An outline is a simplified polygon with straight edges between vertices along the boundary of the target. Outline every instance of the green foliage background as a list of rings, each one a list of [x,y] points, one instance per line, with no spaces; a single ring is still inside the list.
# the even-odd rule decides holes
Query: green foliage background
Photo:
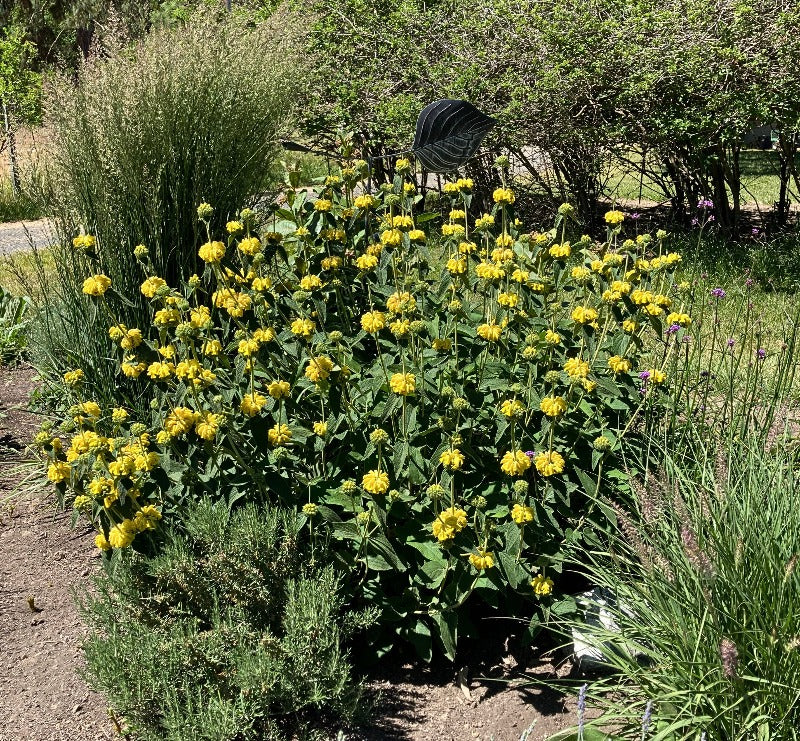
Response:
[[[416,117],[425,104],[440,97],[465,98],[501,121],[488,143],[522,153],[520,164],[528,178],[555,203],[572,198],[585,218],[594,219],[608,161],[627,164],[631,150],[647,155],[640,167],[659,184],[676,213],[688,222],[699,196],[713,196],[719,223],[727,228],[738,223],[741,202],[740,149],[743,137],[756,125],[770,124],[782,131],[778,149],[788,186],[797,179],[792,144],[800,115],[798,83],[794,71],[800,58],[800,10],[797,5],[767,1],[718,4],[662,0],[595,1],[591,3],[481,0],[467,4],[337,0],[311,4],[310,49],[314,62],[306,96],[313,110],[299,125],[312,136],[340,127],[359,132],[376,154],[409,146]]]

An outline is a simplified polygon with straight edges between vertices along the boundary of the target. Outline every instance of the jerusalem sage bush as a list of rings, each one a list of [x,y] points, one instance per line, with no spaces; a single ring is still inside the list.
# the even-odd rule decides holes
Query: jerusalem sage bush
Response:
[[[506,186],[495,191],[493,211],[468,222],[472,183],[462,178],[445,186],[453,207],[442,225],[433,228],[433,215],[412,215],[419,200],[408,160],[397,162],[398,178],[375,195],[359,191],[367,173],[364,161],[347,161],[314,199],[290,189],[267,229],[258,232],[251,210],[227,224],[228,240],[217,240],[210,225],[211,205],[198,208],[209,234],[198,252],[206,270],[174,287],[157,274],[144,245],[135,250],[143,265],[139,290],[155,312],[145,325],[130,327],[113,314],[113,280],[100,272],[85,278],[86,300],[107,316],[111,337],[121,348],[120,376],[137,380],[142,394],[154,398],[152,414],[138,419],[123,407],[104,408],[88,396],[79,369],[64,376],[78,396],[67,425],[75,432],[66,447],[47,430],[38,439],[49,460],[49,476],[96,525],[101,549],[126,548],[166,515],[179,518],[185,501],[203,492],[228,502],[269,500],[303,509],[312,538],[332,539],[334,553],[361,597],[380,607],[385,621],[430,657],[433,633],[451,658],[459,637],[471,629],[462,606],[473,596],[506,609],[517,600],[556,610],[563,544],[598,516],[591,503],[604,473],[614,474],[621,439],[669,401],[666,368],[690,323],[672,276],[681,256],[666,250],[664,236],[623,239],[623,212],[607,213],[608,241],[566,240],[574,210],[565,203],[553,231],[525,233],[513,213],[515,194]],[[664,343],[659,367],[646,366],[642,338],[653,335]],[[441,238],[441,258],[427,246]]]

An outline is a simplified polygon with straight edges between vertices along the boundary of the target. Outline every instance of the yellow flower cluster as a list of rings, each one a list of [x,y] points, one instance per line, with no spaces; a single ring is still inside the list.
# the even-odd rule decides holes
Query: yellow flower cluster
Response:
[[[432,524],[432,531],[434,536],[441,542],[446,542],[451,540],[467,526],[467,514],[465,510],[452,506],[439,514]]]
[[[84,294],[95,297],[103,296],[110,287],[112,282],[110,278],[102,274],[96,274],[86,279],[83,284],[82,290]]]

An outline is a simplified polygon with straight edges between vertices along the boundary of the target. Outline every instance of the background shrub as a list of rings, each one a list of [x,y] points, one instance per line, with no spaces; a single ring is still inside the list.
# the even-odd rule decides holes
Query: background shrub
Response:
[[[158,741],[287,739],[312,727],[319,731],[329,723],[346,723],[359,709],[360,697],[342,644],[356,628],[372,618],[343,612],[338,578],[323,564],[324,552],[311,550],[300,538],[301,519],[286,510],[258,508],[252,503],[230,514],[227,506],[204,500],[188,508],[179,530],[171,527],[161,532],[158,555],[150,557],[127,551],[106,562],[106,573],[96,580],[97,593],[84,597],[83,614],[92,632],[84,645],[89,683],[107,695],[111,706],[138,739]]]
[[[114,281],[116,290],[127,299],[113,305],[129,325],[144,324],[148,304],[137,290],[139,279],[132,247],[145,243],[158,269],[172,281],[187,277],[197,270],[195,207],[206,198],[217,204],[215,224],[219,229],[236,209],[261,197],[273,185],[270,177],[278,134],[284,125],[292,96],[285,78],[291,68],[292,30],[284,15],[255,26],[238,16],[226,20],[195,14],[187,24],[154,30],[134,46],[108,49],[78,70],[76,79],[69,75],[54,83],[46,100],[46,113],[53,132],[50,205],[60,243],[53,248],[59,281],[49,287],[40,333],[41,351],[36,359],[40,367],[53,373],[76,365],[85,369],[102,397],[110,399],[117,388],[104,321],[79,298],[89,255]],[[87,232],[97,239],[91,246],[73,246],[73,239]]]
[[[790,190],[798,191],[795,150],[799,117],[797,81],[791,71],[800,57],[798,7],[767,0],[738,4],[654,0],[592,3],[484,0],[461,6],[442,1],[334,0],[310,3],[309,56],[316,61],[306,96],[313,110],[300,124],[310,135],[324,135],[339,126],[358,132],[370,153],[379,155],[408,148],[419,111],[436,98],[466,98],[500,122],[487,140],[489,150],[514,152],[516,169],[554,206],[569,199],[592,227],[598,226],[598,197],[615,198],[612,173],[620,168],[639,184],[646,181],[655,192],[654,201],[670,201],[674,215],[688,226],[700,198],[713,198],[718,224],[729,231],[739,223],[744,192],[743,138],[757,125],[769,125],[781,131],[773,172],[781,182],[775,218],[779,226],[787,217]],[[631,44],[631,39],[648,39],[648,44]]]
[[[0,287],[0,366],[13,363],[20,359],[26,352],[28,344],[27,328],[30,321],[29,308],[29,299],[15,296]]]

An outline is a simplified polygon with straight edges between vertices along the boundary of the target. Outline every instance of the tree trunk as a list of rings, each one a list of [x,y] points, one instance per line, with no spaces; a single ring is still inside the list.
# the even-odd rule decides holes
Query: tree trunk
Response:
[[[779,133],[778,151],[780,164],[780,186],[779,199],[776,205],[776,225],[780,228],[784,227],[786,223],[789,211],[788,192],[788,188],[793,169],[796,138],[794,133],[788,136],[782,132]]]
[[[12,192],[15,194],[19,192],[20,187],[16,147],[15,135],[12,118],[8,107],[4,99],[2,103],[4,126],[9,151]]]
[[[721,144],[710,162],[708,169],[713,192],[714,209],[718,226],[728,232],[732,231],[733,221],[727,189],[724,161],[724,150]]]

